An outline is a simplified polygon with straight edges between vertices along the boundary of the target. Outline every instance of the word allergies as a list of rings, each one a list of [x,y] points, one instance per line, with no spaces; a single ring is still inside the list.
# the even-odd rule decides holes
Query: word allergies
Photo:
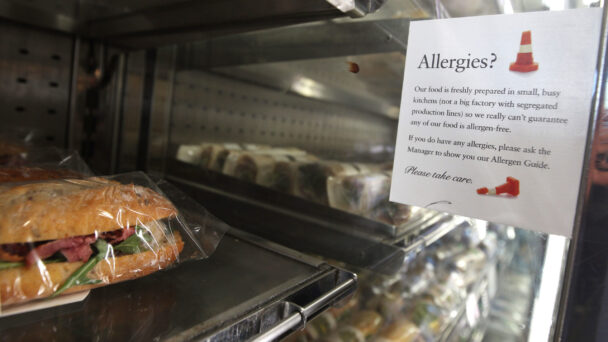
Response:
[[[486,57],[482,58],[470,58],[471,54],[468,54],[468,58],[442,58],[440,53],[434,53],[429,56],[426,53],[422,58],[418,66],[418,69],[424,68],[427,69],[454,69],[458,74],[468,69],[478,69],[493,68],[493,63],[497,60],[497,56],[495,53],[491,53],[489,58]]]

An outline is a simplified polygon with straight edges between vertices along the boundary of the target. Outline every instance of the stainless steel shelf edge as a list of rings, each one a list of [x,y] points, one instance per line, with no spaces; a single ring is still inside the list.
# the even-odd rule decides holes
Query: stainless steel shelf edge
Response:
[[[320,312],[323,307],[327,307],[329,302],[335,302],[335,298],[340,297],[344,297],[344,293],[356,285],[356,278],[352,278],[347,280],[305,307],[302,307],[298,313],[293,314],[266,332],[256,336],[251,340],[257,342],[272,341],[280,337],[284,337],[288,333],[293,331],[299,327],[303,327],[307,321],[311,318],[312,314]]]
[[[145,48],[201,39],[216,35],[255,30],[259,29],[348,16],[361,17],[375,11],[384,4],[385,0],[293,0],[289,1],[273,0],[248,1],[243,0],[205,1],[198,0],[160,1],[127,1],[121,2],[99,1],[68,1],[64,4],[46,4],[42,1],[25,3],[17,1],[0,0],[0,17],[46,29],[76,34],[86,38],[103,39],[114,45],[129,48]]]
[[[0,17],[1,17],[22,23],[35,26],[40,28],[56,30],[64,32],[74,32],[77,26],[76,20],[72,17],[63,13],[50,13],[41,9],[35,8],[16,1],[1,0],[0,3]]]
[[[194,340],[210,342],[215,341],[223,341],[226,337],[231,335],[231,331],[238,330],[240,325],[248,321],[259,320],[271,307],[279,307],[289,315],[252,338],[256,341],[273,341],[302,327],[311,319],[336,302],[353,293],[357,285],[357,275],[328,265],[324,262],[293,250],[237,229],[231,229],[228,234],[274,252],[326,271],[311,279],[307,283],[290,290],[291,294],[287,296],[279,295],[279,299],[273,304],[266,306],[242,319],[237,323],[205,335],[193,338]],[[305,305],[301,306],[293,302],[292,298],[316,282],[324,279],[329,276],[334,277],[336,282],[335,286]],[[174,338],[169,341],[190,340],[186,337],[198,328],[194,327],[181,338]],[[269,293],[268,297],[271,301],[273,294]]]
[[[308,59],[392,52],[406,52],[403,43],[407,43],[410,19],[384,19],[375,21],[334,22],[330,21],[277,28],[215,38],[182,46],[179,49],[180,58],[178,68],[195,68],[205,70],[212,68]],[[327,47],[320,50],[320,46]]]
[[[299,252],[300,251],[295,250],[262,238],[260,237],[242,230],[232,228],[229,234],[230,234],[238,238],[244,239],[251,243],[255,244],[263,248],[270,249],[285,256],[295,259],[315,267],[319,267],[321,265],[326,263],[321,260]]]

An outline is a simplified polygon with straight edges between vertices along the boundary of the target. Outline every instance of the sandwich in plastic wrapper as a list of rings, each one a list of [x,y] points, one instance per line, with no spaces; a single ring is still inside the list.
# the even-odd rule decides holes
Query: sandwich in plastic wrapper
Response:
[[[164,182],[156,183],[143,173],[135,172],[115,176],[80,179],[64,179],[24,183],[7,183],[0,185],[0,302],[3,307],[80,291],[141,277],[172,266],[184,261],[208,257],[215,249],[228,227],[178,190]]]
[[[272,189],[281,192],[294,195],[296,188],[296,174],[297,166],[306,163],[314,162],[318,160],[316,156],[309,154],[286,154],[284,155],[273,155],[274,160],[270,168],[265,168],[260,171],[257,182],[258,184]]]
[[[190,164],[199,165],[201,161],[201,157],[204,147],[203,143],[198,145],[179,145],[176,155],[176,159]]]
[[[256,183],[258,176],[264,171],[262,170],[270,169],[274,163],[274,159],[272,155],[254,153],[241,151],[233,151],[227,156],[222,173],[250,183]]]
[[[280,188],[288,191],[293,187],[280,182],[279,179],[285,180],[284,170],[292,174],[291,168],[285,169],[289,166],[302,162],[317,160],[316,158],[307,154],[301,150],[284,148],[286,149],[261,149],[246,151],[234,151],[229,154],[224,165],[223,173],[247,182],[254,183],[275,189]],[[288,181],[294,177],[287,177]]]
[[[325,205],[329,205],[327,189],[327,181],[329,177],[353,175],[360,173],[357,167],[353,164],[334,161],[318,161],[320,162],[301,163],[297,166],[296,175],[296,186],[295,195],[314,202]]]
[[[68,151],[53,147],[45,147],[43,148],[33,147],[24,152],[19,161],[10,164],[0,165],[0,183],[13,182],[23,182],[53,179],[76,178],[81,178],[90,177],[94,175],[87,165],[75,151]]]
[[[372,171],[366,173],[333,175],[328,177],[327,184],[327,190],[329,205],[334,208],[349,212],[391,225],[399,227],[409,221],[412,210],[410,206],[400,204],[389,201],[389,197],[391,178],[391,172],[384,172]],[[370,169],[369,166],[361,165],[356,165],[361,169]]]
[[[221,172],[223,171],[226,160],[231,152],[243,150],[240,145],[232,143],[226,143],[224,144],[204,144],[204,147],[201,153],[200,166],[214,171]]]
[[[21,162],[25,156],[29,148],[38,140],[41,133],[37,130],[24,127],[19,127],[3,125],[0,129],[0,166],[17,164]]]

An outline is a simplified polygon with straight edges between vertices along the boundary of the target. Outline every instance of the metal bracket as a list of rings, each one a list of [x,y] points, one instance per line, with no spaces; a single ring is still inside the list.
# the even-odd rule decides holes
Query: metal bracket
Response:
[[[287,302],[296,309],[296,312],[287,317],[265,332],[254,337],[251,341],[256,342],[263,342],[274,341],[288,333],[303,328],[307,323],[309,317],[318,312],[324,307],[331,304],[331,302],[352,287],[356,287],[357,280],[355,275],[353,273],[353,278],[348,279],[312,302],[304,307],[302,307],[291,302]]]

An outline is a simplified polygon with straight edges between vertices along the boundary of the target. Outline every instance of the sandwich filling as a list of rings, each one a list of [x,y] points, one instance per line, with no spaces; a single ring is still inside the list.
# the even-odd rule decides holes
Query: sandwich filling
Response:
[[[16,243],[0,245],[0,270],[16,267],[29,267],[40,262],[44,263],[65,262],[84,262],[81,266],[72,273],[53,293],[52,298],[73,286],[95,284],[101,283],[101,280],[90,279],[86,276],[99,262],[105,259],[108,255],[115,256],[134,254],[150,249],[150,244],[153,243],[154,238],[148,230],[136,226],[102,233],[79,236],[56,240],[31,243]]]
[[[31,243],[22,243],[4,244],[0,245],[0,270],[2,261],[11,262],[25,262],[25,265],[33,265],[39,260],[45,260],[53,256],[65,259],[67,262],[88,261],[93,253],[91,245],[99,239],[104,239],[109,245],[116,245],[132,236],[137,230],[133,227],[132,227],[98,234],[92,234],[84,236],[79,236],[56,240]]]

